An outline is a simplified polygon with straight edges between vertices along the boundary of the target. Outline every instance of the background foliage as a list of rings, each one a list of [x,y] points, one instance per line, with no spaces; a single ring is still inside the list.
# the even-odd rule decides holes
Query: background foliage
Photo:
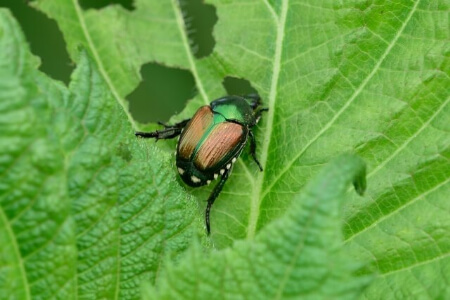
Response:
[[[143,282],[146,297],[227,298],[363,297],[368,298],[449,298],[450,271],[449,164],[450,135],[449,89],[450,85],[449,1],[302,1],[296,0],[206,1],[216,9],[218,23],[214,27],[215,48],[211,54],[198,59],[190,43],[182,8],[177,1],[135,1],[133,11],[114,4],[99,10],[83,10],[75,0],[37,0],[32,5],[56,21],[64,36],[70,58],[77,66],[67,87],[37,71],[38,60],[31,55],[19,26],[7,10],[0,10],[0,130],[1,134],[0,191],[0,295],[21,298],[139,298]],[[237,163],[223,193],[212,210],[212,237],[205,238],[202,217],[208,188],[185,191],[172,170],[173,157],[164,150],[175,146],[169,142],[158,148],[151,142],[134,140],[133,129],[144,127],[131,117],[125,97],[139,85],[141,66],[149,61],[190,71],[198,93],[175,120],[189,117],[199,107],[226,93],[222,83],[226,76],[248,79],[270,109],[257,130],[258,155],[266,171],[261,174],[246,153]],[[345,192],[351,181],[362,178],[363,162],[351,156],[342,157],[319,173],[322,166],[343,152],[356,152],[367,164],[368,190],[363,198]]]

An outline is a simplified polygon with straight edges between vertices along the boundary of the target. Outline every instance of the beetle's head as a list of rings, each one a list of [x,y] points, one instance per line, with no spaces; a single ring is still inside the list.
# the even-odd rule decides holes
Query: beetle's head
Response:
[[[254,93],[255,94],[248,94],[242,97],[250,104],[251,107],[254,111],[258,109],[261,105],[262,104],[261,99],[261,98],[258,94]]]
[[[253,111],[253,117],[252,115],[253,121],[251,122],[251,126],[252,126],[256,125],[259,121],[261,117],[262,112],[267,111],[268,111],[268,108],[266,108],[262,107],[262,103],[261,98],[258,94],[249,94],[242,97],[248,102]]]

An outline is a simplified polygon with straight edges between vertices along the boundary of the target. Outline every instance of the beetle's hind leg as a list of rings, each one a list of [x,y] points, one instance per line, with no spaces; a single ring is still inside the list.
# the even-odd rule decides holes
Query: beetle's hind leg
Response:
[[[173,125],[167,125],[161,122],[157,123],[165,127],[163,130],[158,130],[154,132],[135,132],[135,136],[145,138],[155,138],[156,140],[163,139],[170,139],[175,137],[179,135],[190,119],[187,119]]]
[[[256,143],[254,135],[252,131],[250,129],[249,133],[250,141],[250,153],[253,159],[256,163],[261,171],[263,171],[263,169],[260,163],[256,157]]]
[[[209,236],[210,232],[210,211],[212,206],[222,190],[223,187],[228,178],[231,171],[231,169],[227,169],[223,175],[222,176],[219,182],[214,188],[209,197],[207,201],[207,205],[205,213],[205,220],[207,233]]]

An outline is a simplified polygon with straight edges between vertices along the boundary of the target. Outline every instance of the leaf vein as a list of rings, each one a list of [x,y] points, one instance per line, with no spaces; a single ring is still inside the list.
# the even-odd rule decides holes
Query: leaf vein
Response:
[[[443,110],[450,100],[450,98],[447,98],[447,99],[432,115],[425,123],[423,123],[421,127],[414,133],[402,144],[386,159],[379,164],[378,164],[376,168],[371,171],[367,176],[367,178],[369,178],[379,171],[381,169],[390,161],[399,154],[402,150],[406,148],[408,144],[416,138],[423,130],[427,128],[430,124],[436,117],[436,116],[440,114]]]
[[[261,154],[261,165],[265,168],[267,161],[270,139],[273,129],[275,105],[277,94],[277,89],[281,67],[281,59],[284,41],[286,20],[289,0],[284,0],[282,3],[281,18],[279,23],[278,23],[275,52],[273,66],[272,78],[268,104],[269,108],[267,120],[267,127]],[[253,194],[250,205],[249,224],[247,232],[247,239],[252,239],[256,232],[257,223],[259,218],[262,188],[264,176],[264,172],[258,176],[258,181],[256,185],[256,190]]]
[[[15,256],[17,257],[17,261],[19,264],[20,276],[23,282],[23,287],[24,285],[26,299],[31,299],[31,295],[25,268],[24,264],[24,260],[22,258],[18,244],[13,230],[10,225],[11,225],[8,221],[8,219],[3,210],[1,206],[0,208],[0,218],[3,219],[3,223],[5,224],[5,228],[7,232],[10,237],[14,251]]]
[[[444,181],[425,192],[412,199],[412,200],[401,206],[395,210],[394,210],[388,214],[384,215],[378,219],[368,226],[357,232],[352,235],[345,240],[344,243],[345,244],[352,240],[357,236],[370,229],[374,227],[384,220],[396,214],[402,210],[409,206],[428,195],[434,192],[445,185],[446,184],[450,182],[450,178],[448,178],[448,179]]]
[[[113,84],[110,77],[106,71],[102,61],[100,57],[96,47],[90,35],[89,31],[87,27],[80,7],[77,0],[71,0],[74,7],[83,33],[86,39],[86,41],[92,53],[92,55],[97,64],[100,73],[104,79],[114,97],[119,104],[123,109],[124,113],[126,114],[129,121],[133,128],[137,127],[134,121],[127,108],[127,106]]]
[[[346,110],[360,94],[367,84],[377,72],[381,65],[389,54],[401,35],[415,12],[417,7],[420,0],[417,0],[400,28],[372,70],[361,83],[351,96],[341,108],[333,117],[304,147],[289,163],[282,169],[266,189],[262,197],[265,197],[271,189],[280,179],[292,166],[306,151],[306,150],[324,134]]]
[[[410,270],[416,267],[417,267],[430,263],[444,259],[450,257],[450,253],[446,253],[445,255],[439,256],[434,257],[434,258],[418,262],[410,265],[406,267],[397,269],[380,274],[379,276],[384,277],[391,274],[399,272],[404,271]]]
[[[177,0],[171,0],[172,7],[176,18],[182,41],[186,54],[187,58],[197,86],[205,104],[209,106],[209,101],[210,102],[203,86],[203,84],[199,76],[195,62],[192,53],[186,32],[185,24],[181,13],[181,9]]]

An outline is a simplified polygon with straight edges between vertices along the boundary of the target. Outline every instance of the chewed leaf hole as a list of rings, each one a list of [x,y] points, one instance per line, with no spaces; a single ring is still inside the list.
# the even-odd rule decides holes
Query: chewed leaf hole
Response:
[[[254,88],[253,88],[248,80],[241,78],[239,78],[227,76],[228,77],[225,77],[222,83],[227,92],[228,95],[237,95],[258,94],[258,91]]]
[[[83,9],[100,9],[109,5],[118,4],[122,6],[124,8],[130,11],[134,10],[135,9],[134,5],[133,0],[78,0],[80,5]]]
[[[195,82],[193,76],[190,71],[167,67],[156,63],[150,63],[145,65],[141,69],[141,74],[143,79],[139,86],[127,97],[129,104],[129,108],[132,115],[135,120],[141,123],[145,123],[162,121],[164,122],[168,121],[170,117],[182,111],[188,100],[194,97],[196,93]]]
[[[180,6],[183,13],[183,16],[186,26],[191,48],[196,58],[200,58],[205,57],[212,53],[215,45],[215,41],[212,34],[214,26],[218,20],[215,7],[211,5],[203,3],[205,1],[199,0],[180,0]]]
[[[41,64],[39,70],[45,73],[52,78],[63,81],[64,83],[68,84],[70,80],[70,75],[75,68],[67,52],[65,43],[62,34],[55,21],[49,18],[44,14],[28,5],[26,1],[16,0],[0,4],[2,6],[9,8],[13,15],[19,22],[30,46],[31,52],[35,55],[41,57]]]

